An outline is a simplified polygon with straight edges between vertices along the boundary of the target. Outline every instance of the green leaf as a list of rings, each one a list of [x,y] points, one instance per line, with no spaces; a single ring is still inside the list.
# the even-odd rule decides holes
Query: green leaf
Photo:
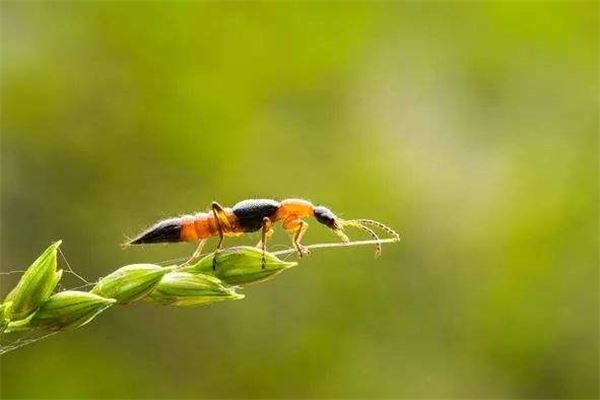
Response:
[[[57,331],[69,328],[72,329],[80,327],[88,323],[97,315],[116,302],[114,299],[108,299],[91,293],[78,291],[63,291],[52,296],[45,302],[40,307],[36,312],[26,319],[9,323],[7,332],[33,329],[37,329],[49,331]]]
[[[270,279],[287,269],[298,264],[295,262],[286,262],[269,253],[265,253],[265,258],[264,269],[262,261],[263,251],[255,247],[243,246],[221,250],[216,257],[216,269],[213,271],[213,254],[209,255],[201,259],[195,264],[182,268],[181,271],[207,274],[215,276],[224,282],[230,285],[246,285],[263,281]]]
[[[163,276],[161,280],[152,292],[142,300],[149,303],[164,305],[170,305],[182,307],[202,306],[221,301],[242,299],[245,296],[237,293],[232,289],[227,287],[218,279],[214,277],[198,273],[194,274],[186,272],[172,272]]]
[[[48,299],[54,290],[62,274],[62,270],[57,271],[57,250],[62,241],[57,241],[50,245],[33,263],[26,271],[21,278],[17,286],[10,292],[6,298],[6,302],[12,302],[11,319],[21,319],[25,318],[37,309],[42,303]]]
[[[150,293],[165,274],[173,270],[176,267],[163,267],[152,264],[134,264],[120,268],[114,272],[100,280],[90,292],[106,298],[116,299],[118,304],[127,304],[138,300]]]

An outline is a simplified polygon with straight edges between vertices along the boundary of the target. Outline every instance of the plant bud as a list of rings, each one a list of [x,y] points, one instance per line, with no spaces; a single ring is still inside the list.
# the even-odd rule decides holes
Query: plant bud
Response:
[[[176,267],[163,267],[152,264],[134,264],[120,268],[114,272],[100,280],[90,292],[106,298],[116,299],[118,304],[126,304],[136,301],[150,293],[165,274],[173,270]]]
[[[165,275],[151,293],[142,300],[145,302],[163,305],[170,305],[182,307],[202,306],[221,301],[243,299],[244,295],[238,294],[234,290],[223,285],[221,281],[214,277],[202,274],[194,274],[186,272],[172,272]]]
[[[8,295],[5,302],[12,301],[11,319],[22,319],[27,317],[39,307],[42,303],[48,299],[54,290],[62,274],[62,270],[57,271],[57,250],[62,241],[57,241],[50,245],[33,263],[25,272],[21,278],[18,284]]]
[[[265,253],[265,260],[263,269],[263,254],[262,250],[254,247],[242,246],[222,250],[217,253],[216,260],[216,267],[213,271],[213,254],[209,255],[201,259],[195,264],[182,268],[181,271],[207,274],[215,276],[224,282],[230,285],[244,285],[264,281],[272,278],[283,271],[296,265],[296,262],[286,262],[269,253]]]
[[[45,302],[40,307],[36,312],[26,319],[9,323],[7,332],[32,329],[36,329],[48,331],[57,331],[69,328],[72,329],[83,326],[89,322],[98,314],[116,302],[116,300],[102,297],[91,293],[78,291],[63,291],[52,296]]]

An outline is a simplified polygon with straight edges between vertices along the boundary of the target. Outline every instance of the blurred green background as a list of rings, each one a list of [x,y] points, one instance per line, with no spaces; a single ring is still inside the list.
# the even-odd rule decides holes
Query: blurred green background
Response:
[[[481,398],[596,398],[598,394],[598,2],[368,2],[1,2],[1,121],[2,213],[1,264],[4,271],[23,269],[53,240],[64,239],[63,250],[72,267],[91,281],[131,262],[151,262],[190,255],[194,245],[174,245],[122,250],[119,243],[160,218],[202,210],[215,200],[227,205],[251,197],[301,197],[329,206],[344,217],[363,217],[381,220],[401,231],[403,242],[385,246],[382,258],[373,261],[373,248],[320,250],[273,281],[245,289],[246,300],[197,309],[177,309],[146,306],[114,308],[83,329],[58,335],[1,357],[2,398],[345,398],[458,397]],[[335,240],[332,234],[313,222],[304,243]],[[289,239],[280,230],[275,236],[275,250],[289,246]],[[4,275],[1,292],[5,295],[18,277]],[[226,242],[255,244],[256,236]],[[72,277],[65,278],[65,287],[79,285]]]

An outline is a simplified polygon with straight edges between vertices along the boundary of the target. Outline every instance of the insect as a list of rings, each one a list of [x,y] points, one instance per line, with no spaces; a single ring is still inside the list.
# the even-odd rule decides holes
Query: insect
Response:
[[[323,206],[316,206],[307,200],[299,199],[288,199],[280,201],[269,199],[250,199],[241,201],[230,208],[222,207],[218,202],[212,202],[210,211],[167,219],[158,222],[132,240],[127,244],[132,245],[177,242],[198,242],[198,246],[192,257],[188,262],[199,255],[208,238],[218,236],[219,239],[213,260],[213,269],[217,269],[216,254],[222,249],[224,236],[237,236],[252,232],[261,231],[261,239],[257,246],[263,249],[263,269],[267,242],[273,232],[273,223],[281,221],[283,229],[292,233],[292,244],[300,257],[310,253],[308,249],[300,243],[308,227],[308,223],[303,220],[313,216],[317,221],[330,229],[344,242],[348,242],[350,238],[344,233],[344,228],[349,226],[361,229],[375,239],[379,240],[378,235],[366,225],[374,226],[380,228],[395,238],[400,239],[395,231],[381,223],[369,219],[344,220],[338,217],[329,209]],[[381,244],[376,244],[376,255],[381,254]]]

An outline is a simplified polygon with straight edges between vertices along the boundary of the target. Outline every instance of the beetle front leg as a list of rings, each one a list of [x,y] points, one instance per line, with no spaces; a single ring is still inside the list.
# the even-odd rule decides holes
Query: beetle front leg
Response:
[[[299,224],[300,224],[299,228],[296,231],[293,238],[293,242],[297,250],[300,257],[310,254],[310,250],[304,246],[300,243],[309,225],[304,221],[300,220]]]
[[[293,233],[292,243],[298,254],[301,257],[310,254],[310,251],[304,246],[300,243],[305,233],[308,228],[309,224],[302,220],[298,218],[296,219],[291,219],[283,221],[283,227],[288,231],[294,232]]]

